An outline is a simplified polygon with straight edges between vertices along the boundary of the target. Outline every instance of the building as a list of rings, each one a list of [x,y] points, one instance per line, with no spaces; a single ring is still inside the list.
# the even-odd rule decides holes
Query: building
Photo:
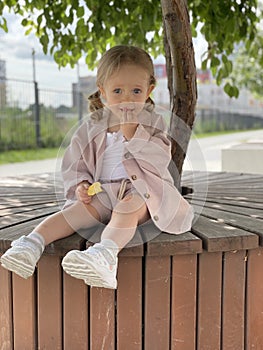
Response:
[[[240,90],[240,94],[239,98],[231,98],[224,92],[223,87],[216,84],[209,69],[204,71],[199,69],[197,71],[197,88],[198,92],[197,109],[197,115],[204,110],[219,110],[222,112],[226,112],[257,115],[262,116],[262,110],[263,106],[261,101],[255,99],[250,92],[244,89]],[[152,97],[156,105],[165,108],[169,109],[170,101],[169,91],[167,85],[167,79],[166,64],[155,64],[154,67],[157,83],[155,88],[152,93]],[[74,83],[72,87],[73,97],[73,106],[77,107],[79,103],[77,91],[81,91],[82,101],[83,113],[87,113],[88,103],[87,99],[88,95],[97,90],[95,76],[88,76],[79,78],[79,85]]]
[[[87,113],[88,109],[88,97],[89,95],[97,90],[96,83],[96,77],[94,76],[88,76],[86,77],[81,77],[79,78],[79,82],[77,83],[72,84],[73,108],[74,107],[79,108],[77,107],[81,105],[82,109],[82,112]]]

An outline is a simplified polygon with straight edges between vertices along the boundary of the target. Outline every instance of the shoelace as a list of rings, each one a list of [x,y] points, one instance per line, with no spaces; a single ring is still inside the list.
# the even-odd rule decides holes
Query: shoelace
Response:
[[[93,246],[92,248],[103,255],[104,257],[110,265],[114,265],[116,262],[116,261],[112,255],[107,248],[106,248],[102,246],[96,245],[97,246]]]

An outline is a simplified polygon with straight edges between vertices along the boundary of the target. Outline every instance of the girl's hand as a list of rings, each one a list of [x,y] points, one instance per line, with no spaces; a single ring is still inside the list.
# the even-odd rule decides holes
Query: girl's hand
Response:
[[[137,115],[134,110],[126,108],[123,108],[123,111],[120,122],[120,129],[122,132],[126,140],[130,140],[134,135],[136,131],[138,124],[138,120]]]
[[[84,182],[78,185],[75,192],[76,196],[77,199],[85,204],[89,204],[91,201],[92,197],[87,194],[88,188],[89,188],[89,184]]]

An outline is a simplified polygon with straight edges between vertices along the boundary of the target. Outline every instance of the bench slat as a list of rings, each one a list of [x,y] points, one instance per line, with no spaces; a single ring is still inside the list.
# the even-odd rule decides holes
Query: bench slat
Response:
[[[203,208],[202,211],[202,216],[206,217],[207,218],[213,219],[218,221],[243,230],[256,234],[259,236],[259,242],[261,246],[263,243],[263,221],[256,218],[257,217],[245,216],[240,214],[227,212],[220,210],[207,208]]]
[[[199,216],[197,220],[193,225],[192,232],[201,238],[203,242],[203,247],[209,252],[224,251],[239,250],[250,249],[258,247],[258,236],[249,232],[243,230],[229,225],[223,222],[201,216]]]

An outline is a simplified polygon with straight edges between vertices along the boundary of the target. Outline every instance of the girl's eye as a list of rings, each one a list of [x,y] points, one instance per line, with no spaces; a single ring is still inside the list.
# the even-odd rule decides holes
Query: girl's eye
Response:
[[[142,92],[141,89],[137,88],[136,88],[133,90],[134,94],[140,94]]]
[[[121,89],[119,88],[117,88],[113,90],[114,93],[119,94],[121,93]]]

